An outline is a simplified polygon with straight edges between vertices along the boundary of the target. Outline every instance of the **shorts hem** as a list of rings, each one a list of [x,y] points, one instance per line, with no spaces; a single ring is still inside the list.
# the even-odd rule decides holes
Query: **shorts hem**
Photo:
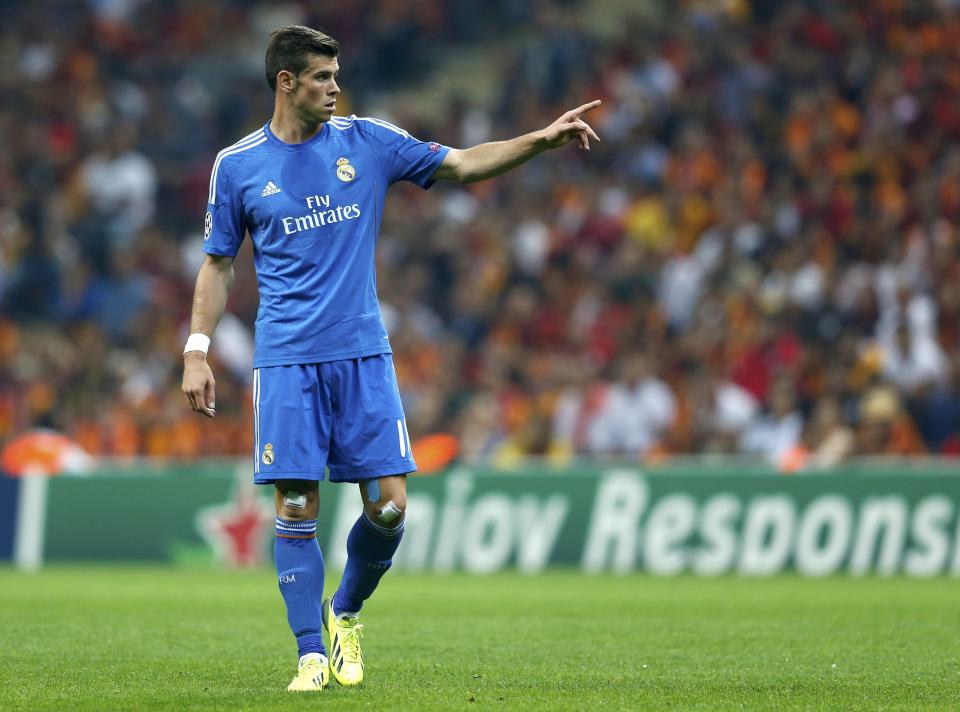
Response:
[[[417,470],[415,462],[409,462],[405,463],[401,463],[391,466],[385,466],[377,468],[359,469],[337,469],[331,468],[329,478],[331,482],[358,482],[362,480],[372,479],[382,477],[393,476],[413,473]]]
[[[314,472],[298,472],[294,473],[285,472],[281,473],[271,473],[268,475],[254,474],[254,484],[274,484],[279,480],[297,480],[322,481],[326,478],[324,473],[318,474]]]

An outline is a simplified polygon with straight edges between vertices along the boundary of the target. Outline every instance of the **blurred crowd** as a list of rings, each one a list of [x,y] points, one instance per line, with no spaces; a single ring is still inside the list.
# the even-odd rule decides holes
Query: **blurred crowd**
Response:
[[[7,9],[0,51],[8,70],[0,78],[0,439],[39,425],[69,434],[93,454],[170,456],[245,455],[250,451],[249,373],[257,298],[248,243],[238,259],[238,279],[210,356],[217,379],[217,420],[200,422],[179,391],[180,359],[197,267],[205,190],[215,152],[266,121],[273,106],[261,70],[268,30],[291,21],[323,26],[341,40],[346,113],[379,113],[422,138],[462,147],[538,129],[567,109],[596,97],[605,104],[587,118],[604,140],[587,152],[568,146],[497,179],[471,186],[397,187],[388,199],[379,246],[379,287],[412,438],[445,431],[456,435],[464,463],[510,464],[535,455],[560,463],[588,456],[655,463],[683,454],[742,454],[760,457],[786,472],[825,467],[858,455],[960,455],[960,3],[952,0],[691,0],[661,3],[641,18],[624,18],[614,36],[599,35],[583,17],[603,3],[366,1],[355,3],[105,0],[75,3],[39,1]],[[498,91],[491,103],[464,92],[430,113],[388,108],[390,91],[429,81],[435,59],[454,47],[483,53],[488,46]],[[527,41],[504,44],[499,34],[505,25]]]

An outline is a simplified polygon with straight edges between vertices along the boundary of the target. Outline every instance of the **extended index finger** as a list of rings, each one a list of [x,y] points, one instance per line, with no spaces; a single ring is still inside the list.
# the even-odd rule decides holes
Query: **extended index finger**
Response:
[[[598,99],[584,104],[577,108],[570,111],[569,114],[572,118],[576,118],[587,112],[592,110],[601,105],[602,101]]]

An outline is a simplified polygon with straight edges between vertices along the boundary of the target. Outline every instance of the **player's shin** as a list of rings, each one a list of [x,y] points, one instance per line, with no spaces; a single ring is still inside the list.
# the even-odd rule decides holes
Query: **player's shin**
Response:
[[[395,526],[372,520],[365,511],[360,516],[348,536],[347,545],[348,558],[341,583],[333,599],[333,607],[336,615],[359,613],[364,601],[372,595],[383,576],[392,564],[392,558],[400,543],[404,528],[402,519],[397,519]]]
[[[316,520],[292,521],[277,517],[276,522],[276,536],[274,553],[280,591],[285,601],[289,625],[296,639],[300,656],[313,652],[326,653],[322,637],[321,605],[324,581],[324,563],[316,536]]]

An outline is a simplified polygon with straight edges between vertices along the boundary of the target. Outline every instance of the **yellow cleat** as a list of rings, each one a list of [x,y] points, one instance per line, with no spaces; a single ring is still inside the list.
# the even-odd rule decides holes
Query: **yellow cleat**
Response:
[[[326,657],[318,653],[308,653],[300,659],[297,674],[287,688],[288,691],[307,692],[318,692],[328,685],[329,679],[329,665]]]
[[[360,684],[363,680],[364,670],[360,641],[363,627],[356,616],[345,616],[337,617],[334,613],[331,599],[325,599],[322,604],[322,615],[323,623],[330,636],[330,670],[335,678],[341,685],[348,686]]]

